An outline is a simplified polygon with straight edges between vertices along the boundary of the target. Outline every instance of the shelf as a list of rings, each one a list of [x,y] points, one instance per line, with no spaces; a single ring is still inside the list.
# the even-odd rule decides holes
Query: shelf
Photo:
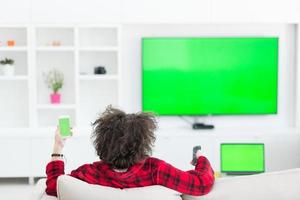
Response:
[[[118,47],[114,46],[105,46],[101,47],[81,47],[80,46],[79,51],[118,51],[119,49]]]
[[[76,107],[76,105],[74,104],[41,104],[36,106],[38,107],[36,108],[41,109],[75,109]]]
[[[26,81],[28,80],[28,76],[5,76],[1,75],[3,76],[0,75],[0,81]]]
[[[14,76],[21,76],[23,77],[28,75],[28,59],[29,61],[28,55],[29,55],[28,51],[24,50],[20,50],[24,48],[16,48],[12,47],[12,49],[21,49],[19,50],[12,50],[14,51],[9,50],[5,51],[3,48],[0,52],[0,59],[9,58],[14,60],[14,70],[15,68]],[[18,80],[20,79],[18,78],[17,78]],[[23,79],[22,77],[21,79]]]
[[[10,48],[22,47],[27,46],[27,27],[0,27],[0,40],[2,44],[1,48],[2,47],[6,47],[7,41],[12,40],[16,43],[15,44],[13,47]]]
[[[15,46],[11,47],[7,46],[1,46],[0,49],[0,51],[27,51],[28,49],[28,48],[24,46],[25,47],[21,46]]]
[[[40,27],[36,29],[36,43],[38,47],[49,46],[54,43],[58,43],[57,42],[61,44],[61,46],[74,46],[74,28],[68,27]]]
[[[118,28],[116,27],[89,27],[91,28],[85,27],[87,28],[79,28],[79,36],[78,34],[79,43],[80,47],[89,47],[93,46],[97,47],[102,46],[117,46],[118,44]]]
[[[46,46],[44,47],[36,47],[36,50],[39,51],[73,51],[76,49],[72,46]]]
[[[38,51],[36,54],[36,75],[37,97],[37,104],[39,105],[50,104],[50,93],[53,91],[50,91],[45,82],[45,75],[51,70],[56,69],[64,74],[64,85],[60,91],[61,97],[61,104],[74,104],[75,102],[75,62],[75,58],[74,52],[70,51]]]
[[[94,67],[99,66],[104,66],[106,70],[108,75],[113,75],[118,74],[118,65],[119,61],[118,56],[118,52],[116,51],[80,51],[79,54],[79,66],[80,74],[94,75]]]
[[[88,80],[86,81],[91,80],[89,81],[98,80],[118,80],[118,75],[109,75],[103,74],[105,75],[80,75],[79,78],[81,80]]]
[[[28,88],[28,84],[24,84],[23,82],[17,81],[10,82],[6,81],[2,81],[0,85],[0,97],[1,101],[0,108],[0,128],[11,128],[28,127],[29,125],[29,121],[28,117],[29,113],[29,108],[28,103],[29,99]]]

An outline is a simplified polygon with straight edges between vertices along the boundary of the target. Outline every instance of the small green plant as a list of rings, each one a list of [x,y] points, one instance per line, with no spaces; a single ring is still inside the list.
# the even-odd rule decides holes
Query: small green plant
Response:
[[[44,73],[45,81],[46,84],[49,89],[52,89],[53,92],[56,93],[63,87],[64,80],[64,76],[62,72],[56,69],[52,69],[46,73]]]
[[[13,65],[14,64],[14,60],[12,59],[6,58],[2,60],[0,60],[0,64],[3,65]]]

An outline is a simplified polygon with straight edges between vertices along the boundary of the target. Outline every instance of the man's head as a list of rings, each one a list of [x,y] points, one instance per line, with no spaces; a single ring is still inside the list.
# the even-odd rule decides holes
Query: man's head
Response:
[[[104,113],[93,123],[94,131],[92,136],[94,140],[93,142],[98,156],[102,160],[109,164],[112,168],[125,169],[150,156],[152,152],[152,148],[155,138],[154,132],[156,128],[156,119],[152,114],[148,113],[127,114],[120,110],[110,107],[108,107]]]

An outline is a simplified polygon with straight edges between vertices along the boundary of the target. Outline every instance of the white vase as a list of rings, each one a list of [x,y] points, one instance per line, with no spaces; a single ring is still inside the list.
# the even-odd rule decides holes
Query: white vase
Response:
[[[6,65],[3,65],[1,66],[2,70],[2,74],[5,76],[14,76],[14,70],[15,72],[14,65],[4,64]]]

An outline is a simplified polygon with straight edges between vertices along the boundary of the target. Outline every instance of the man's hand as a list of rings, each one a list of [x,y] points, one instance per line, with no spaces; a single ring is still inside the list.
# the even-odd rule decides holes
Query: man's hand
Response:
[[[196,156],[197,160],[200,156],[202,156],[201,150],[199,150],[196,152]]]
[[[193,166],[196,166],[198,159],[202,154],[201,151],[201,146],[200,145],[198,146],[194,146],[193,149],[193,157],[191,163]]]
[[[53,154],[62,154],[62,150],[63,150],[65,144],[66,138],[62,138],[61,134],[60,133],[59,127],[58,126],[55,132],[55,140],[53,150]],[[52,161],[55,160],[60,160],[63,158],[57,157],[52,157]],[[71,135],[73,135],[72,128],[71,129]]]
[[[55,132],[55,141],[54,146],[56,146],[58,148],[63,149],[65,143],[65,139],[63,139],[60,133],[59,127],[58,126]]]

